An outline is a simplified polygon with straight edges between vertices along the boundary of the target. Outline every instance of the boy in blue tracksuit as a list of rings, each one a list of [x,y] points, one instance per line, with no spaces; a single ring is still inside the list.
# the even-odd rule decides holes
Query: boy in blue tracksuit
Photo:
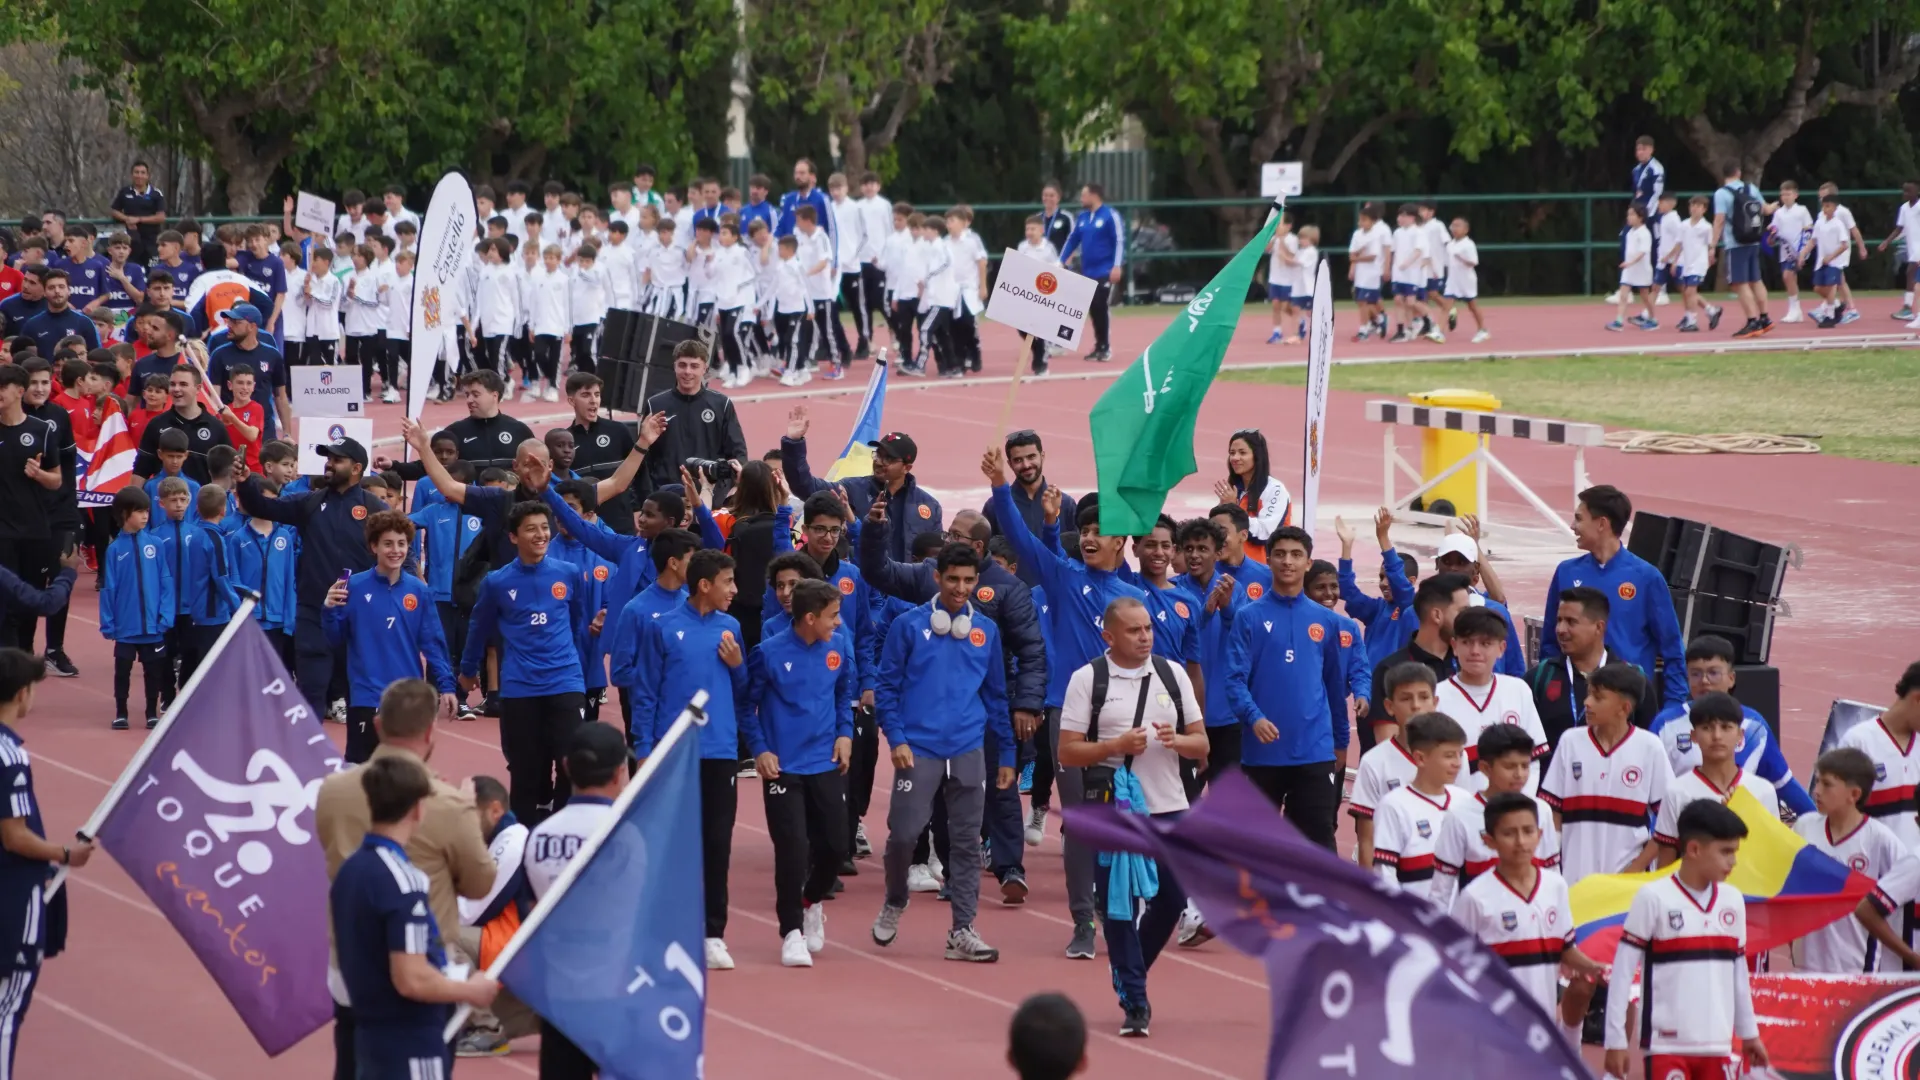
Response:
[[[789,627],[766,633],[749,658],[748,690],[741,703],[739,718],[763,788],[767,825],[775,854],[775,905],[784,966],[807,967],[825,944],[824,903],[848,854],[845,775],[852,758],[853,707],[858,679],[857,664],[840,629],[841,611],[851,603],[833,583],[802,579],[788,594]]]
[[[1367,660],[1363,627],[1355,619],[1334,609],[1339,600],[1339,575],[1333,563],[1315,559],[1310,565],[1305,584],[1305,594],[1330,611],[1338,623],[1340,655],[1346,678],[1345,693],[1355,701],[1355,715],[1363,719],[1371,714],[1372,669]],[[1330,709],[1335,729],[1343,728],[1347,722],[1343,709]],[[1339,743],[1339,734],[1336,729],[1335,740]]]
[[[113,511],[118,516],[121,530],[101,558],[103,582],[99,597],[99,619],[102,636],[114,642],[116,712],[112,727],[119,731],[128,729],[128,701],[133,663],[137,657],[143,668],[147,728],[155,727],[162,709],[172,701],[173,684],[165,648],[176,610],[174,582],[158,536],[148,530],[152,504],[143,491],[128,486],[115,493]]]
[[[1000,448],[994,447],[983,457],[982,472],[990,486],[995,518],[1007,524],[1006,535],[1023,568],[1030,568],[1047,592],[1050,626],[1049,682],[1045,733],[1035,733],[1037,758],[1028,833],[1043,832],[1053,780],[1057,777],[1064,806],[1082,802],[1082,770],[1055,767],[1060,711],[1070,674],[1107,650],[1100,631],[1105,610],[1112,600],[1124,596],[1146,602],[1146,592],[1125,580],[1118,571],[1124,566],[1125,538],[1101,535],[1097,499],[1090,497],[1080,501],[1075,528],[1082,559],[1077,561],[1057,554],[1058,542],[1051,546],[1021,525],[1024,520],[1014,502]],[[1073,958],[1093,958],[1097,929],[1093,896],[1094,852],[1064,835],[1069,908],[1075,928],[1067,952]],[[1043,493],[1043,510],[1049,529],[1059,526],[1060,502],[1055,488]]]
[[[185,638],[190,620],[185,614],[184,598],[179,588],[185,576],[186,535],[195,526],[189,519],[189,509],[193,504],[186,477],[175,476],[164,479],[149,496],[155,509],[146,530],[158,540],[160,555],[174,584],[173,601],[169,614],[172,621],[165,642],[166,667],[171,683],[166,695],[169,702],[186,677],[179,669],[190,650]]]
[[[1597,588],[1608,596],[1609,612],[1604,641],[1609,657],[1635,664],[1643,672],[1653,673],[1657,662],[1664,662],[1662,681],[1664,703],[1672,704],[1689,700],[1683,639],[1668,584],[1657,568],[1626,549],[1620,538],[1633,514],[1629,497],[1607,484],[1580,491],[1572,525],[1577,545],[1584,553],[1559,565],[1550,584],[1544,614],[1544,626],[1556,626],[1559,595],[1566,589],[1582,585]],[[1542,635],[1540,658],[1550,659],[1561,655],[1555,635]]]
[[[701,547],[698,537],[684,529],[667,529],[653,536],[646,553],[654,565],[654,578],[620,609],[610,627],[603,627],[602,636],[606,639],[610,684],[618,690],[623,712],[631,729],[631,712],[625,710],[629,705],[632,687],[641,674],[637,665],[640,625],[684,605],[687,597],[685,581],[689,557]]]
[[[517,557],[487,575],[479,589],[460,665],[459,686],[469,693],[475,688],[482,660],[490,642],[498,641],[502,748],[510,774],[510,804],[517,818],[533,827],[565,804],[571,789],[561,764],[570,737],[585,719],[585,686],[577,643],[580,629],[590,621],[578,583],[579,568],[549,554],[553,516],[546,503],[527,501],[514,504],[506,514],[505,529]]]
[[[1221,569],[1219,557],[1228,541],[1225,527],[1210,518],[1195,518],[1182,524],[1177,535],[1188,569],[1185,579],[1188,590],[1201,599],[1198,632],[1204,684],[1203,708],[1210,748],[1207,765],[1197,773],[1195,784],[1188,792],[1190,800],[1198,797],[1200,788],[1227,769],[1239,767],[1241,728],[1228,694],[1227,645],[1234,618],[1240,609],[1251,602],[1254,583],[1241,576]]]
[[[1311,558],[1312,536],[1296,526],[1278,528],[1268,541],[1268,565],[1274,576],[1274,588],[1245,606],[1235,617],[1228,643],[1229,697],[1242,726],[1241,769],[1309,839],[1333,850],[1342,766],[1349,736],[1345,710],[1348,672],[1340,648],[1340,623],[1333,613],[1305,595],[1304,585]]]
[[[896,618],[889,631],[877,680],[876,711],[891,752],[895,775],[884,858],[886,899],[871,931],[876,944],[892,944],[909,898],[908,871],[918,839],[932,819],[935,799],[944,796],[952,857],[947,876],[952,915],[945,953],[947,960],[991,963],[999,955],[975,931],[981,863],[979,844],[988,782],[1005,791],[1016,781],[1015,753],[998,628],[985,617],[975,618],[971,600],[977,586],[980,556],[971,545],[955,543],[943,548],[936,561],[941,591],[935,599]],[[984,749],[990,728],[998,753],[989,764]]]
[[[196,499],[198,520],[180,522],[174,539],[179,575],[175,583],[182,627],[179,636],[186,651],[180,659],[180,676],[183,686],[210,651],[237,609],[239,600],[231,584],[226,537],[218,528],[226,509],[226,492],[216,485],[204,485]]]
[[[741,625],[726,611],[738,593],[732,556],[704,548],[688,558],[686,603],[656,619],[639,621],[631,729],[636,752],[646,756],[698,690],[707,690],[706,721],[700,728],[700,777],[707,964],[708,970],[730,970],[734,965],[724,943],[732,833],[737,810],[738,706],[748,689]]]
[[[461,656],[465,650],[468,620],[453,602],[453,582],[459,561],[481,534],[481,520],[435,493],[435,498],[428,502],[419,494],[427,480],[416,485],[414,504],[416,508],[408,517],[417,527],[412,555],[415,566],[423,566],[450,657]],[[475,477],[470,463],[456,460],[446,466],[449,474],[462,483],[471,483]]]
[[[231,583],[238,589],[246,589],[261,596],[254,609],[254,615],[285,662],[291,665],[297,565],[299,547],[297,531],[290,526],[258,518],[241,517],[241,526],[228,534],[227,543]]]
[[[160,486],[167,478],[179,478],[185,482],[190,500],[196,499],[201,486],[199,482],[185,475],[183,470],[189,456],[189,440],[184,430],[176,428],[159,432],[157,456],[161,466],[160,471],[145,480],[143,488],[150,501],[157,503],[161,501]]]
[[[1338,565],[1339,597],[1345,601],[1347,613],[1364,627],[1366,659],[1370,669],[1376,668],[1388,657],[1401,650],[1417,628],[1418,621],[1412,610],[1417,564],[1413,558],[1394,549],[1389,535],[1392,519],[1388,511],[1382,510],[1375,517],[1376,536],[1381,548],[1380,597],[1368,595],[1359,588],[1352,560],[1355,532],[1342,518],[1335,517],[1335,527],[1341,543],[1341,555]]]
[[[441,625],[427,583],[405,570],[415,532],[414,524],[398,511],[383,511],[368,518],[368,543],[376,561],[375,567],[337,582],[326,597],[323,628],[334,651],[345,650],[349,683],[346,761],[356,764],[368,760],[380,740],[373,720],[383,692],[396,680],[421,678],[423,657],[428,676],[442,695],[442,709],[451,717],[455,684]]]
[[[582,666],[588,719],[597,722],[608,684],[606,654],[602,643],[611,640],[609,623],[618,612],[606,604],[606,591],[615,566],[589,548],[563,526],[560,535],[554,539],[554,549],[558,557],[579,567],[579,581],[587,622],[579,631],[577,646]],[[586,525],[601,525],[593,508],[594,486],[591,481],[565,480],[553,485],[567,507]]]
[[[1801,815],[1813,812],[1813,803],[1805,789],[1794,776],[1767,722],[1756,710],[1743,704],[1742,740],[1734,756],[1737,765],[1774,785],[1781,803]],[[1700,635],[1693,640],[1686,653],[1686,675],[1692,699],[1714,692],[1733,693],[1736,659],[1732,643],[1716,635]],[[1649,729],[1663,740],[1675,776],[1685,776],[1701,763],[1701,752],[1692,740],[1692,726],[1689,719],[1690,700],[1669,705],[1654,718]]]

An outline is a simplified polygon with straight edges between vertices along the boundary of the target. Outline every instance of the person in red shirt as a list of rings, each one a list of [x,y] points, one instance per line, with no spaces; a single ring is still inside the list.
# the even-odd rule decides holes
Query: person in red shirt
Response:
[[[21,292],[24,286],[24,276],[20,270],[13,265],[13,252],[9,250],[7,234],[0,232],[0,302]]]
[[[259,455],[264,424],[264,410],[261,403],[253,401],[251,396],[256,386],[256,375],[249,364],[235,364],[227,369],[228,387],[233,396],[233,401],[221,411],[220,416],[228,431],[236,449],[242,450],[249,470],[256,470],[260,468]]]
[[[141,392],[141,403],[133,409],[129,423],[130,433],[135,443],[139,444],[149,422],[157,416],[168,411],[172,406],[167,377],[156,373],[146,376]]]

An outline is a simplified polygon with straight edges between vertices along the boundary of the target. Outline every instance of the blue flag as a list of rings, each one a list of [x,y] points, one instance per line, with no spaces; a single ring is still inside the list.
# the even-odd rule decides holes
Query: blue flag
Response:
[[[1407,1080],[1439,1075],[1517,1080],[1585,1080],[1589,1074],[1577,1051],[1563,1040],[1555,1022],[1486,946],[1428,902],[1396,889],[1302,836],[1249,781],[1235,771],[1222,778],[1192,812],[1173,825],[1103,807],[1067,810],[1070,827],[1081,841],[1101,850],[1127,850],[1152,856],[1172,872],[1216,932],[1241,952],[1263,959],[1271,991],[1272,1022],[1266,1075],[1271,1079],[1312,1076]]]
[[[851,477],[863,477],[871,474],[873,453],[869,444],[879,441],[882,433],[882,418],[887,385],[888,365],[876,362],[845,449],[829,468],[825,478],[833,483]]]
[[[701,1075],[704,1038],[704,912],[698,767],[699,745],[690,714],[683,714],[615,805],[611,828],[590,841],[522,928],[524,939],[501,973],[501,981],[538,1014],[558,1028],[598,1065],[605,1080],[685,1080]]]

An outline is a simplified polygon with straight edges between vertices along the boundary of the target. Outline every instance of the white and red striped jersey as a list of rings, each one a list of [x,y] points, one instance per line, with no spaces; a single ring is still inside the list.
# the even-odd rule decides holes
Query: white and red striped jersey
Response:
[[[1442,882],[1449,897],[1491,870],[1497,863],[1497,856],[1484,842],[1486,798],[1485,793],[1475,793],[1471,798],[1450,809],[1435,850],[1437,869],[1443,878],[1451,878],[1452,882]],[[1551,808],[1535,795],[1536,808],[1539,816],[1540,838],[1534,854],[1534,866],[1542,868],[1557,868],[1560,860],[1559,835],[1555,827]]]
[[[1411,782],[1418,768],[1409,753],[1396,739],[1375,745],[1362,756],[1351,793],[1349,814],[1356,819],[1373,819],[1381,802],[1390,792]]]
[[[1656,814],[1653,836],[1657,843],[1677,849],[1677,825],[1680,813],[1692,802],[1703,799],[1712,799],[1725,805],[1737,789],[1744,788],[1772,814],[1777,818],[1779,810],[1778,796],[1772,785],[1743,770],[1737,770],[1733,784],[1723,791],[1704,775],[1698,767],[1672,780]]]
[[[1471,797],[1469,793],[1449,784],[1439,796],[1426,795],[1408,784],[1394,790],[1383,799],[1374,816],[1374,867],[1381,877],[1421,897],[1433,896],[1436,874],[1435,847],[1450,807],[1456,804],[1464,805]]]
[[[1526,793],[1533,794],[1539,789],[1540,773],[1538,760],[1551,751],[1535,706],[1532,689],[1524,679],[1495,674],[1491,686],[1468,686],[1458,674],[1438,684],[1435,691],[1435,709],[1458,722],[1466,733],[1466,759],[1471,775],[1462,777],[1458,785],[1473,791],[1485,790],[1486,780],[1475,767],[1478,761],[1477,742],[1481,732],[1494,723],[1517,724],[1533,738],[1535,763],[1530,772]]]
[[[1726,1056],[1735,1039],[1758,1036],[1744,953],[1747,939],[1746,903],[1738,890],[1720,883],[1700,893],[1693,893],[1673,874],[1645,884],[1636,894],[1625,920],[1609,986],[1605,1044],[1608,1050],[1629,1049],[1626,1016],[1632,982],[1644,967],[1640,1044],[1648,1053],[1693,1056]]]
[[[1920,781],[1920,739],[1908,734],[1903,744],[1886,728],[1884,717],[1869,723],[1857,724],[1842,737],[1841,745],[1865,752],[1875,765],[1875,787],[1868,797],[1867,813],[1887,826],[1909,851],[1920,851],[1920,821],[1916,821],[1916,788]]]
[[[1561,873],[1574,885],[1589,874],[1622,872],[1643,849],[1650,833],[1649,823],[1672,781],[1667,755],[1659,738],[1641,728],[1628,726],[1626,736],[1610,748],[1602,748],[1591,726],[1578,726],[1563,733],[1541,788],[1540,797],[1561,814]]]
[[[1549,1013],[1557,1015],[1558,974],[1562,955],[1575,939],[1567,882],[1556,870],[1541,868],[1530,893],[1521,893],[1496,871],[1481,874],[1464,887],[1450,909],[1453,919],[1469,930],[1506,962],[1517,979]]]
[[[1904,861],[1914,862],[1920,870],[1920,862],[1902,846],[1889,828],[1870,817],[1863,817],[1851,831],[1837,836],[1828,817],[1815,813],[1800,816],[1793,824],[1794,831],[1812,847],[1822,851],[1849,868],[1879,882],[1890,879],[1890,872]],[[1849,915],[1796,940],[1791,948],[1796,971],[1833,974],[1848,974],[1901,970],[1900,958],[1884,951],[1857,920]]]

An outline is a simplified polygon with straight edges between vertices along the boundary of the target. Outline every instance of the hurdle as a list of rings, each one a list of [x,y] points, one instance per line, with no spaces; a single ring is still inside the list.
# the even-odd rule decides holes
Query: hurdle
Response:
[[[1585,448],[1604,445],[1605,432],[1602,425],[1535,418],[1497,412],[1413,405],[1401,401],[1375,400],[1366,403],[1366,419],[1386,425],[1384,437],[1384,504],[1393,510],[1397,519],[1446,528],[1453,517],[1409,510],[1410,504],[1462,469],[1478,463],[1476,496],[1483,525],[1490,520],[1487,490],[1489,472],[1496,473],[1562,535],[1571,540],[1574,534],[1564,518],[1525,484],[1494,454],[1489,437],[1511,438],[1571,447],[1573,451],[1573,487],[1576,492],[1590,486],[1585,467]],[[1474,450],[1424,482],[1418,470],[1401,455],[1396,443],[1396,428],[1401,426],[1472,433],[1482,437]],[[1401,471],[1418,485],[1404,496],[1395,496],[1396,478]]]

